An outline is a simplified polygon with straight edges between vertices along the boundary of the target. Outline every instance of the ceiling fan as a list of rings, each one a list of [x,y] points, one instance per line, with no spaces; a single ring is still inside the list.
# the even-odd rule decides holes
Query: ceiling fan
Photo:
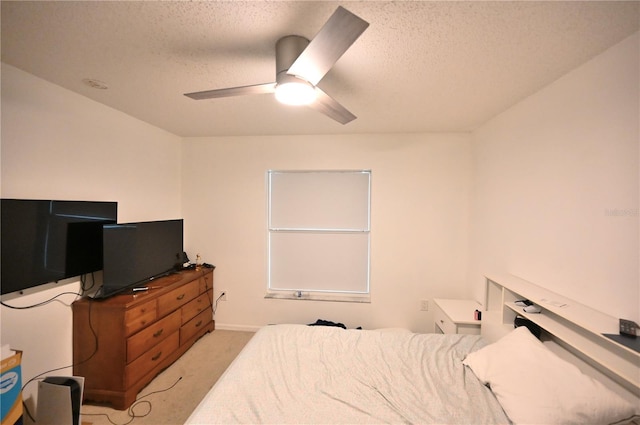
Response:
[[[187,93],[184,96],[197,100],[234,96],[273,93],[280,102],[295,105],[306,105],[345,125],[357,117],[316,86],[337,61],[367,28],[370,24],[340,6],[311,41],[301,36],[291,35],[280,38],[276,44],[276,82]]]

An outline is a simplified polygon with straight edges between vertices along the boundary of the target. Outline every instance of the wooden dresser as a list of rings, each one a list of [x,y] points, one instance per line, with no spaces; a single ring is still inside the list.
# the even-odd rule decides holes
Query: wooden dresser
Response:
[[[188,270],[157,279],[145,285],[151,289],[134,293],[129,292],[102,300],[81,299],[73,303],[73,374],[84,377],[84,400],[110,404],[116,409],[125,410],[134,402],[139,392],[159,373],[175,361],[194,344],[197,339],[216,328],[213,318],[213,269],[204,268],[200,270]]]

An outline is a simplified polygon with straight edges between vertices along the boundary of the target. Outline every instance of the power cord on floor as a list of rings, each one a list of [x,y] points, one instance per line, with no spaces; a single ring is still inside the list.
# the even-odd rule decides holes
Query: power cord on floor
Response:
[[[183,377],[179,377],[172,385],[164,389],[152,392],[142,396],[137,399],[128,409],[127,413],[130,418],[128,421],[121,424],[114,422],[108,414],[104,413],[81,413],[82,416],[102,416],[106,417],[109,422],[114,425],[127,425],[133,422],[137,418],[141,418],[147,416],[151,413],[153,405],[150,401],[142,399],[150,396],[154,394],[165,392],[170,390],[178,384]],[[143,405],[147,407],[147,411],[141,414],[135,412],[136,408]]]

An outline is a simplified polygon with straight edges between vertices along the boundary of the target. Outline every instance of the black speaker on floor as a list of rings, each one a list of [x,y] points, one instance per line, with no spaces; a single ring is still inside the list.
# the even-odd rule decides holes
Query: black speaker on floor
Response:
[[[54,376],[46,378],[39,383],[38,390],[37,415],[37,425],[80,425],[80,411],[82,403],[84,379],[83,377],[68,376]]]

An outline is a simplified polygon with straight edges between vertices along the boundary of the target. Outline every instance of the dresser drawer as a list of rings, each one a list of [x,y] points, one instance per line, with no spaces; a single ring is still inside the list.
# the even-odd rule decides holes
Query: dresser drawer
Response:
[[[181,311],[177,311],[135,334],[127,339],[127,363],[131,362],[171,335],[174,332],[180,328],[181,322]]]
[[[156,320],[157,315],[157,305],[156,300],[150,300],[150,301],[135,307],[129,309],[124,313],[125,329],[125,335],[130,335],[142,328]]]
[[[200,293],[213,289],[213,273],[206,273],[206,274],[199,278],[200,286]]]
[[[191,301],[182,307],[182,324],[186,323],[198,314],[205,310],[212,310],[212,301],[210,297],[212,291],[207,292],[209,293],[204,293],[195,299]]]
[[[180,328],[180,344],[184,344],[188,340],[194,336],[203,329],[205,328],[212,322],[213,318],[212,309],[207,309],[199,314]]]
[[[183,305],[195,298],[199,295],[199,279],[198,279],[171,291],[168,293],[159,297],[158,302],[158,310],[159,318],[173,311],[178,309]]]
[[[175,331],[162,341],[150,350],[125,367],[125,387],[127,388],[139,381],[142,377],[158,365],[179,347],[179,332]]]
[[[435,325],[439,328],[442,333],[449,334],[456,334],[456,326],[436,303],[434,310],[434,317]],[[439,329],[435,329],[437,333]]]

